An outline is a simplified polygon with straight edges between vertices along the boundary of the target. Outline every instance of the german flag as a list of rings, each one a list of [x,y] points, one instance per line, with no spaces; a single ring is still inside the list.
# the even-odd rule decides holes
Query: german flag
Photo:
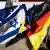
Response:
[[[36,21],[36,22],[38,26],[33,33],[28,29],[28,28],[27,26],[28,33],[28,37],[32,45],[34,50],[38,50],[44,39],[47,34],[48,27],[50,26],[50,11],[45,14],[40,18]],[[34,26],[34,23],[32,26],[33,26],[33,28],[37,26]],[[30,26],[29,24],[28,26]]]

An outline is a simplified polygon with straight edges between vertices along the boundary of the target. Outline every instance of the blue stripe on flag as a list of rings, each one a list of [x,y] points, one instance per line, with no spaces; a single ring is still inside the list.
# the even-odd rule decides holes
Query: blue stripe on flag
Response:
[[[17,34],[20,28],[17,28],[17,29],[13,31],[8,33],[5,35],[0,37],[0,42],[1,42],[14,35]]]

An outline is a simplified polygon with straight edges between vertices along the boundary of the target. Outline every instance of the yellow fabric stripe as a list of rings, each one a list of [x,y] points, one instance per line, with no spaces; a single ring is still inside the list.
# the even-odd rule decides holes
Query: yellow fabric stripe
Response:
[[[21,25],[19,32],[21,33],[26,30],[26,27],[24,26],[25,22],[24,20],[22,23],[22,27]]]
[[[41,30],[37,33],[33,33],[29,38],[34,50],[38,50],[38,49],[43,41],[45,36],[46,36],[48,27],[50,26],[50,15],[48,19]]]

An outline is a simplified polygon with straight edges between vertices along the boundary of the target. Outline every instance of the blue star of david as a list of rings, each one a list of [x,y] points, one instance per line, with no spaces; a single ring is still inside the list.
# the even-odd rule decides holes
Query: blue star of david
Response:
[[[14,20],[10,22],[11,26],[15,27],[16,29],[16,24],[18,24],[17,19],[14,18]]]

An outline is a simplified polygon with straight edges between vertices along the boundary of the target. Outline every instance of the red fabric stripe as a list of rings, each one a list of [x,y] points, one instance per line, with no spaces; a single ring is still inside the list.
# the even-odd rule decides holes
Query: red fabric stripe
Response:
[[[47,13],[39,19],[36,21],[36,22],[38,26],[35,31],[34,33],[39,31],[43,26],[48,19],[50,15],[50,11]],[[27,26],[28,34],[28,37],[32,35],[32,33],[28,28]],[[33,26],[32,24],[33,28],[35,28],[34,24]],[[28,26],[30,25],[26,25]]]
[[[37,20],[39,21],[36,21],[38,25],[39,26],[40,26],[44,25],[50,15],[50,11],[47,13],[39,19]]]

